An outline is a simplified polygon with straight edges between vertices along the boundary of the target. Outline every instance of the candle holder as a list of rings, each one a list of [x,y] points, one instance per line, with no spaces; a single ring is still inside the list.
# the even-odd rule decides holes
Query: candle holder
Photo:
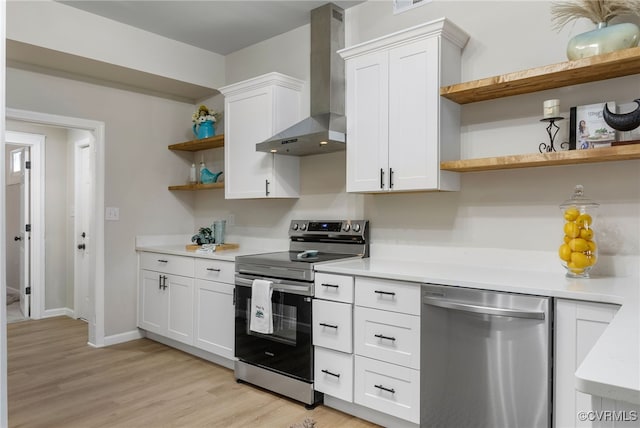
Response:
[[[549,124],[546,128],[547,133],[550,141],[549,144],[544,143],[540,143],[539,148],[540,153],[545,153],[555,152],[554,141],[559,129],[558,125],[556,125],[556,122],[564,119],[564,117],[557,116],[555,117],[546,117],[540,120],[542,122],[548,122]],[[567,144],[567,149],[569,144],[568,142],[564,142],[560,145],[563,149]]]

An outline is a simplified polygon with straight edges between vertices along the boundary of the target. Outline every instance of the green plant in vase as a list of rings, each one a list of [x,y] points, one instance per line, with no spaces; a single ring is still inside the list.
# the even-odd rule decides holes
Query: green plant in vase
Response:
[[[192,236],[191,241],[197,244],[197,245],[212,244],[215,242],[213,232],[211,228],[207,227],[200,227],[198,234]]]

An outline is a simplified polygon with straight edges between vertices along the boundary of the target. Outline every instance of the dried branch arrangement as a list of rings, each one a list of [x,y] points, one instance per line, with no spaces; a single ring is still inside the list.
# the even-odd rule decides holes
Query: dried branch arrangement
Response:
[[[551,8],[553,27],[557,32],[570,22],[582,18],[590,19],[595,25],[602,22],[607,23],[617,16],[630,15],[640,16],[640,0],[577,0],[575,1],[563,1],[554,3]]]

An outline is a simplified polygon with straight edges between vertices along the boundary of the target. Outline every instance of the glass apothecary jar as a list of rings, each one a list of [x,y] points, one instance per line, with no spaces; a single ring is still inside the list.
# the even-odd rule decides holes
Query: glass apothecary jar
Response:
[[[576,185],[572,197],[559,205],[563,216],[563,239],[558,252],[562,265],[567,269],[566,276],[572,278],[588,278],[591,270],[597,261],[596,229],[594,225],[599,204],[585,197],[582,185]]]

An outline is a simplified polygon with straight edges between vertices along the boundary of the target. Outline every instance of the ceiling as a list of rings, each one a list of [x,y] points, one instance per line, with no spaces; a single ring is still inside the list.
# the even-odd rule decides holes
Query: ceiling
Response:
[[[278,1],[266,0],[251,1],[235,0],[193,1],[189,0],[173,1],[139,0],[130,1],[110,0],[81,0],[63,1],[57,0],[61,3],[172,39],[216,53],[226,55],[259,42],[289,31],[309,23],[311,9],[327,4],[327,0],[282,0]],[[363,1],[334,1],[333,3],[346,9]]]

